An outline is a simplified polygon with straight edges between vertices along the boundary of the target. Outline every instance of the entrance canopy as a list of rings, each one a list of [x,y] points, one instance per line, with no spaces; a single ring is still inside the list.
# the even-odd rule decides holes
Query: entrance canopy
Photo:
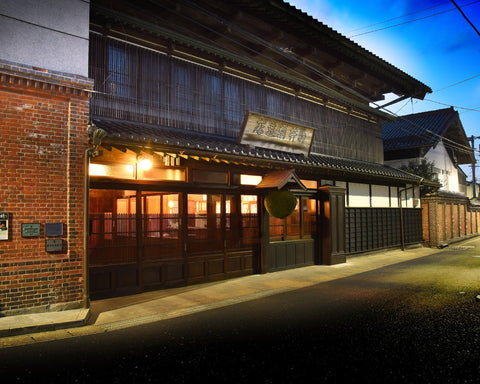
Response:
[[[271,172],[264,176],[262,180],[256,187],[260,189],[267,189],[271,188],[280,190],[281,189],[289,184],[293,184],[294,186],[299,187],[304,190],[307,190],[307,188],[301,181],[293,169],[288,170],[277,171]]]

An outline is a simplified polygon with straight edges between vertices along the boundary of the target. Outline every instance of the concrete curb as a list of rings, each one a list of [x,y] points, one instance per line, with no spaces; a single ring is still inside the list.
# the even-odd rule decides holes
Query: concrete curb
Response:
[[[0,318],[0,337],[4,337],[15,336],[28,333],[51,331],[62,329],[82,326],[86,324],[90,315],[90,309],[86,308],[70,310],[55,312],[48,312],[20,315],[9,317],[4,317]]]

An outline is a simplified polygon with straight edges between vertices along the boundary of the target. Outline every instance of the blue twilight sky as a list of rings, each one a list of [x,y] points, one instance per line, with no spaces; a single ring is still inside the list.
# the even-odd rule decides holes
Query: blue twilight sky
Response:
[[[433,92],[427,95],[423,101],[415,100],[405,100],[387,107],[393,114],[402,115],[446,108],[452,106],[458,111],[467,136],[480,136],[480,31],[480,4],[479,0],[428,0],[284,0],[354,41],[361,46],[430,87]],[[469,180],[471,180],[471,166],[462,166]],[[480,138],[475,140],[476,156],[478,162]],[[455,3],[460,7],[466,17],[456,8]],[[477,165],[477,181],[479,173]]]

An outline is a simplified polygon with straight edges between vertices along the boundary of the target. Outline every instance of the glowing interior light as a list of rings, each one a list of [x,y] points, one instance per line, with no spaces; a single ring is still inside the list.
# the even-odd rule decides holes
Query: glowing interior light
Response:
[[[142,170],[146,171],[147,170],[151,169],[152,165],[152,164],[151,160],[145,158],[141,158],[140,160],[139,158],[139,164]]]
[[[104,176],[108,175],[108,169],[105,165],[99,164],[95,164],[91,163],[90,165],[89,163],[89,175],[92,176]]]
[[[240,184],[243,185],[258,185],[262,180],[262,176],[257,175],[253,175],[241,174],[240,177]]]
[[[128,165],[126,165],[126,171],[128,175],[133,175],[134,171],[134,165],[130,164]]]
[[[130,179],[134,179],[134,165],[130,164],[125,165],[123,164],[105,164],[89,163],[89,176],[101,176],[119,178]]]

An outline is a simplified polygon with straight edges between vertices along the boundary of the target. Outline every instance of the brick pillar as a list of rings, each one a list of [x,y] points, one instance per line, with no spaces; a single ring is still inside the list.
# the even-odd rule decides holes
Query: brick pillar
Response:
[[[438,247],[439,243],[439,231],[438,208],[438,203],[436,199],[433,199],[428,202],[429,221],[430,241],[430,247]]]

